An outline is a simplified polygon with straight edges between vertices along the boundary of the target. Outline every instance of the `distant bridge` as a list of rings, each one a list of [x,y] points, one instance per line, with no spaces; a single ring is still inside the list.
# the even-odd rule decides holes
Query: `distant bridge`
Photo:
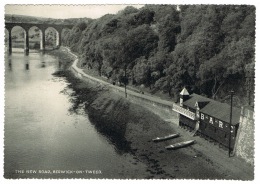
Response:
[[[35,26],[36,27],[41,31],[41,40],[40,49],[44,51],[45,49],[45,30],[50,27],[55,29],[56,31],[56,45],[59,46],[61,45],[61,34],[63,29],[66,28],[70,29],[74,26],[73,25],[65,24],[59,24],[33,23],[12,22],[11,22],[5,22],[5,27],[8,31],[9,35],[9,39],[8,50],[11,55],[12,51],[12,34],[11,34],[13,27],[18,26],[19,26],[23,28],[25,33],[24,36],[25,41],[24,50],[27,55],[29,52],[29,30],[30,28]]]

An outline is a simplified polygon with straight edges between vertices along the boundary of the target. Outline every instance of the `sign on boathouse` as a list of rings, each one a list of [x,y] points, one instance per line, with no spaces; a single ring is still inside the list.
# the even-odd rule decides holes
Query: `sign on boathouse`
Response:
[[[230,125],[230,105],[216,101],[194,93],[190,95],[185,87],[180,94],[180,104],[173,104],[172,110],[177,112],[180,114],[179,119],[179,125],[188,127],[192,129],[196,129],[200,133],[225,146],[228,147],[229,141],[229,137],[231,134],[231,147],[233,148],[235,141],[237,131],[239,124],[240,112],[240,108],[233,107],[232,121]]]

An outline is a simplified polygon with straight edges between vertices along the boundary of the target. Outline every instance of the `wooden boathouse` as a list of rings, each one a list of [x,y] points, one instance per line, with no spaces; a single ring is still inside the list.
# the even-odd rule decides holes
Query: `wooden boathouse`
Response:
[[[207,137],[224,146],[233,149],[235,142],[238,128],[239,124],[240,113],[240,109],[235,107],[232,108],[232,121],[230,125],[230,105],[216,101],[194,93],[190,95],[185,87],[180,94],[180,101],[179,105],[177,104],[173,104],[172,110],[179,113],[179,125],[188,127],[193,130],[197,133],[203,136]]]

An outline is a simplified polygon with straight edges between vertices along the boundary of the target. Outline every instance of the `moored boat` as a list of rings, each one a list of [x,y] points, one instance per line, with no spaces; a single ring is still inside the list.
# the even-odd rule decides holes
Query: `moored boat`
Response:
[[[173,144],[165,147],[166,149],[171,150],[177,149],[191,145],[195,143],[195,140],[188,140],[190,141],[185,141]]]
[[[158,137],[152,140],[155,142],[158,142],[167,140],[175,138],[180,136],[180,134],[178,133],[176,134],[172,134],[162,137]]]

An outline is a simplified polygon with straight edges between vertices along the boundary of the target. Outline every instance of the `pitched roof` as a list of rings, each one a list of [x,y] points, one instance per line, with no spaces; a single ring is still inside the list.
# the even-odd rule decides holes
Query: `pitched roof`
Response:
[[[199,101],[198,103],[197,101],[195,106],[199,107],[201,110],[204,106],[205,108],[205,104],[206,105],[210,102],[208,101]]]
[[[180,95],[189,95],[189,93],[185,87],[184,87],[182,91],[181,90]]]
[[[219,102],[202,96],[194,93],[190,95],[189,99],[188,99],[182,103],[190,108],[196,109],[195,108],[195,103],[198,102],[208,102],[205,106],[200,109],[200,112],[204,113],[211,116],[223,121],[229,123],[230,119],[230,105],[228,104]],[[239,123],[240,113],[240,109],[235,107],[233,107],[232,110],[232,125],[238,124]]]

